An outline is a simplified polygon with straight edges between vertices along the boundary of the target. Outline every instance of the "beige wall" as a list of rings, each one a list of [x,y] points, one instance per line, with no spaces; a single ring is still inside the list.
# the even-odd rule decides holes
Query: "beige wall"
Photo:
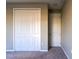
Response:
[[[7,45],[6,43],[7,47],[6,45],[7,50],[12,50],[13,48],[13,8],[41,8],[41,50],[47,50],[48,48],[48,5],[46,4],[20,4],[22,3],[16,4],[12,4],[14,3],[10,4],[10,2],[8,5],[7,3],[7,8],[6,13],[7,11],[6,16],[6,28],[7,26],[6,31],[7,32],[6,35],[7,39],[6,37],[6,41]]]
[[[12,39],[13,41],[13,36],[12,32],[13,34],[12,30],[13,32],[13,26],[12,28],[13,24],[12,20],[13,16],[12,18],[13,14],[11,13],[13,13],[12,8],[7,8],[6,11],[6,49],[13,49],[13,44]]]
[[[67,0],[64,6],[63,5],[62,14],[62,36],[61,45],[66,54],[69,59],[73,59],[71,58],[72,54],[71,55],[72,47],[72,1],[71,0]]]

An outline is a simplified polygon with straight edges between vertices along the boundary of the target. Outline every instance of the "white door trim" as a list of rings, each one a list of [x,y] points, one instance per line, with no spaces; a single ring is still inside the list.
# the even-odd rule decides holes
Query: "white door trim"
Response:
[[[20,10],[29,9],[36,9],[34,10],[40,9],[41,12],[41,9],[42,8],[13,8],[13,51],[15,51],[15,36],[14,31],[15,33],[14,26],[14,21],[15,23],[14,18],[14,13],[15,15],[14,11],[16,10]],[[41,44],[41,30],[40,31],[40,42]],[[40,24],[41,22],[41,13],[40,14]],[[41,47],[40,50],[41,52]],[[41,26],[41,24],[39,25]],[[41,29],[41,27],[39,28]],[[41,46],[42,45],[40,45],[40,46]]]

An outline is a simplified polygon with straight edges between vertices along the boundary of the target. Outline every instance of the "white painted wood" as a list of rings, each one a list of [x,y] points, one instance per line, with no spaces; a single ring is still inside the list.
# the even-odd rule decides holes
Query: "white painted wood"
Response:
[[[40,14],[41,16],[40,12],[41,14],[41,9],[39,8],[24,8],[26,9],[22,8],[24,9],[20,8],[15,8],[14,11],[14,50],[17,51],[40,51],[41,47],[41,40],[40,42],[41,38],[41,30],[40,32],[41,28],[41,24],[40,26],[41,23],[40,18],[41,18]]]
[[[48,50],[39,50],[42,52],[48,52]]]
[[[50,23],[49,21],[50,28],[49,26],[50,32],[49,30],[50,37],[49,35],[50,39],[50,42],[51,46],[60,47],[61,45],[61,14],[55,13],[54,14],[50,14]]]
[[[13,52],[15,50],[6,50],[6,52]]]

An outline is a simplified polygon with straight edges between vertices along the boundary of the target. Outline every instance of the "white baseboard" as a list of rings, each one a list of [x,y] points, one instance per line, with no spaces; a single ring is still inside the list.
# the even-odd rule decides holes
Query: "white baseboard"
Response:
[[[70,59],[68,55],[63,47],[61,47],[68,59]]]
[[[6,50],[6,52],[13,52],[15,50]]]
[[[6,50],[6,52],[13,52],[15,50]],[[48,50],[39,50],[42,52],[48,52]]]
[[[39,50],[42,52],[48,52],[48,50]]]

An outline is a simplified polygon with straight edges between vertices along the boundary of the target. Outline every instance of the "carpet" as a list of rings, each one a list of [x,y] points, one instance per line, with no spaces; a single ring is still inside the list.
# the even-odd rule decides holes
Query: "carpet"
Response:
[[[48,52],[44,52],[34,51],[28,52],[30,51],[25,51],[11,52],[6,52],[6,59],[67,59],[67,58],[63,51],[60,47],[54,47],[50,49],[49,50]]]

